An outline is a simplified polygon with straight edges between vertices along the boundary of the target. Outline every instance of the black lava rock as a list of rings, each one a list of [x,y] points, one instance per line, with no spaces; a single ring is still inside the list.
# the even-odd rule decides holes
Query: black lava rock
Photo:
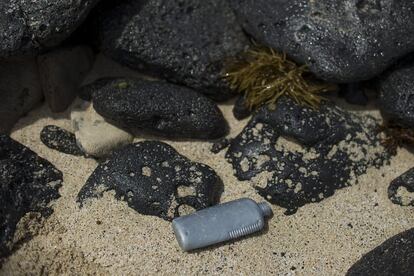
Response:
[[[393,203],[396,204],[403,206],[407,206],[409,205],[414,206],[414,168],[412,168],[397,178],[392,181],[388,189],[388,196]],[[403,187],[406,189],[408,193],[411,193],[411,196],[407,195],[407,200],[406,197],[398,190]]]
[[[193,162],[176,152],[174,148],[164,143],[152,141],[146,141],[140,143],[132,144],[114,152],[111,157],[104,162],[95,170],[79,193],[78,200],[82,207],[87,198],[100,198],[105,191],[114,190],[118,199],[125,200],[131,208],[142,214],[157,216],[170,221],[175,217],[182,215],[181,208],[187,207],[198,210],[216,204],[221,191],[221,181],[214,171],[209,167],[203,164]]]
[[[213,101],[198,93],[191,89],[164,82],[132,79],[107,79],[105,81],[90,85],[90,89],[96,89],[93,93],[93,104],[96,111],[106,119],[115,124],[130,131],[135,134],[140,134],[144,131],[157,135],[174,138],[183,138],[214,139],[222,137],[227,133],[228,127],[226,122],[221,112]]]
[[[135,69],[153,73],[161,76],[171,81],[191,87],[216,100],[224,100],[231,96],[230,90],[225,82],[221,77],[224,59],[235,55],[247,46],[248,42],[231,9],[226,1],[216,0],[173,0],[169,1],[155,0],[143,1],[127,0],[108,7],[101,14],[98,26],[101,47],[104,53],[121,63]]]
[[[347,271],[347,276],[392,276],[390,275],[408,276],[414,274],[414,229],[410,229],[391,238],[365,255]]]
[[[233,114],[236,119],[241,120],[242,120],[248,117],[252,114],[252,111],[247,107],[244,96],[240,96],[235,103],[233,109]]]
[[[75,135],[72,133],[66,130],[54,125],[48,125],[43,128],[40,134],[40,138],[43,143],[48,147],[55,150],[68,154],[80,156],[84,155],[84,154],[77,144]]]
[[[386,117],[399,125],[409,127],[414,127],[414,63],[408,65],[404,65],[388,72],[381,78],[380,87],[380,105],[382,111]]]
[[[318,202],[334,194],[335,190],[352,184],[356,181],[355,177],[364,173],[371,166],[380,167],[390,156],[381,145],[376,122],[372,117],[359,117],[343,110],[330,103],[324,103],[319,110],[315,110],[299,106],[292,100],[283,97],[275,106],[263,107],[256,113],[243,131],[233,140],[225,157],[231,162],[239,180],[250,180],[261,195],[273,204],[277,204],[287,209],[288,214],[296,211],[298,207],[311,202]]]
[[[394,0],[387,1],[369,0],[341,0],[337,1],[325,0],[294,0],[290,1],[282,0],[231,0],[230,2],[245,30],[259,42],[265,45],[286,53],[301,64],[307,64],[317,76],[328,81],[344,83],[353,82],[370,79],[383,71],[398,59],[414,50],[414,37],[411,32],[414,27],[414,17],[412,16],[414,8],[414,2]]]
[[[60,197],[58,190],[62,182],[62,173],[46,160],[43,159],[29,149],[5,135],[0,135],[0,258],[4,257],[11,253],[14,246],[13,239],[17,224],[26,213],[33,212],[37,212],[46,217],[52,213],[52,209],[48,205],[51,201]]]
[[[0,2],[0,10],[2,14],[0,18],[0,57],[6,57],[35,52],[46,48],[55,46],[68,37],[82,22],[92,8],[99,0],[81,0],[77,1],[55,0],[43,0],[34,2],[26,0],[10,0]]]
[[[231,140],[226,138],[224,138],[212,144],[211,151],[212,153],[216,154],[220,152],[229,146],[231,142]]]

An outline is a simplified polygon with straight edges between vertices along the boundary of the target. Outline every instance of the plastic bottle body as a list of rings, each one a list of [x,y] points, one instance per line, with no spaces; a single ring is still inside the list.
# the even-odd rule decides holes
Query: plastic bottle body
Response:
[[[184,251],[188,251],[223,242],[229,240],[238,238],[262,230],[265,224],[265,216],[270,216],[271,210],[269,206],[265,203],[258,204],[253,200],[245,198],[225,203],[201,210],[192,214],[178,218],[173,221],[173,228],[179,244]]]

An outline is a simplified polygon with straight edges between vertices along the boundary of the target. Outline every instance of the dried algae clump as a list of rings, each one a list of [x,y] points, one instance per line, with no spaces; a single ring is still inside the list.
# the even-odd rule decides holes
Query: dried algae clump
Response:
[[[384,125],[379,128],[379,132],[383,132],[386,137],[382,140],[382,144],[388,151],[390,153],[394,155],[397,153],[397,149],[405,145],[414,146],[414,130],[410,128],[406,128],[391,122],[386,125]]]
[[[256,45],[242,54],[230,60],[225,68],[224,78],[228,81],[230,88],[244,94],[247,106],[250,110],[265,104],[273,104],[282,96],[287,96],[292,98],[299,104],[313,108],[317,108],[323,99],[320,94],[330,91],[336,90],[336,86],[331,84],[324,83],[315,79],[308,69],[306,65],[300,66],[287,58],[285,54],[281,54],[269,48]]]

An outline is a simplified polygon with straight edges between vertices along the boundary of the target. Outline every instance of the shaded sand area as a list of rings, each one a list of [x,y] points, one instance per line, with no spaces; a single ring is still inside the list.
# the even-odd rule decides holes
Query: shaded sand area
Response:
[[[49,149],[40,142],[39,134],[44,125],[53,124],[71,130],[69,113],[57,115],[50,113],[45,105],[19,121],[11,136],[48,160],[64,173],[64,183],[60,190],[61,198],[53,203],[54,213],[39,226],[32,223],[31,227],[36,234],[34,238],[26,243],[5,261],[0,271],[0,275],[14,275],[47,273],[53,275],[97,274],[102,275],[193,274],[226,274],[325,275],[343,275],[361,256],[391,237],[414,226],[414,208],[395,205],[386,197],[389,182],[414,165],[414,155],[405,149],[400,149],[389,165],[379,170],[369,168],[368,173],[359,178],[359,184],[336,191],[335,195],[315,204],[309,204],[299,209],[296,214],[289,216],[283,214],[284,209],[272,205],[274,216],[269,222],[267,229],[262,233],[234,242],[188,254],[182,252],[175,240],[170,223],[156,217],[142,215],[127,206],[126,202],[116,200],[111,193],[106,193],[104,197],[93,201],[82,209],[78,208],[76,201],[77,194],[98,163],[94,160],[68,155]],[[210,153],[211,143],[192,141],[175,142],[165,141],[193,161],[205,163],[214,169],[224,182],[224,191],[221,198],[223,202],[247,196],[258,201],[263,200],[248,182],[239,182],[233,175],[232,167],[224,158],[225,150],[217,154]],[[231,103],[220,106],[231,127],[230,137],[234,137],[241,131],[247,120],[239,122],[233,118]],[[377,111],[365,111],[378,117]]]

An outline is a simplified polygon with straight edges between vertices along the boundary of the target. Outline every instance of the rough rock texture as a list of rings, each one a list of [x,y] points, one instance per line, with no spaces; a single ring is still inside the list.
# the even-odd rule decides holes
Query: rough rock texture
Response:
[[[0,10],[3,14],[0,18],[0,57],[6,57],[35,52],[50,47],[55,46],[66,38],[80,25],[87,15],[90,10],[99,0],[80,0],[76,1],[58,0],[40,0],[36,1],[32,0],[9,0],[0,2]]]
[[[371,275],[382,276],[389,275],[387,276],[395,275],[406,276],[413,275],[414,271],[414,229],[410,229],[391,238],[370,252],[365,255],[349,269],[347,276],[354,276]]]
[[[260,194],[272,203],[277,204],[287,209],[287,213],[295,212],[297,208],[311,202],[318,202],[334,194],[335,190],[350,185],[355,182],[355,177],[364,173],[369,166],[379,167],[390,157],[380,144],[380,138],[377,129],[377,123],[372,117],[360,117],[344,111],[330,103],[323,104],[318,111],[299,106],[290,99],[282,98],[275,106],[263,107],[256,113],[243,131],[232,142],[225,158],[232,163],[236,175],[239,180],[250,180]]]
[[[40,56],[38,58],[38,62],[44,96],[50,108],[53,112],[62,112],[66,110],[77,96],[78,90],[82,82],[86,75],[92,67],[94,58],[92,50],[85,46],[75,46],[77,47],[63,48],[59,49]]]
[[[132,79],[104,79],[90,85],[89,89],[93,90],[93,104],[96,111],[103,117],[116,125],[131,131],[134,134],[140,134],[144,131],[160,136],[178,138],[188,138],[211,139],[219,138],[225,135],[228,129],[227,124],[221,112],[213,101],[198,93],[193,90],[183,87],[159,81],[155,82],[151,81]]]
[[[393,203],[398,204],[404,206],[410,206],[408,205],[414,206],[414,167],[392,181],[388,189],[388,196]]]
[[[414,127],[414,63],[408,64],[410,65],[405,64],[395,69],[388,72],[381,78],[380,87],[380,104],[382,112],[395,123],[397,123],[403,126]]]
[[[230,91],[221,76],[222,67],[224,59],[234,55],[244,49],[249,44],[240,27],[237,23],[233,12],[226,1],[216,0],[176,0],[166,1],[158,0],[140,1],[128,0],[113,6],[107,7],[106,11],[102,13],[98,27],[100,42],[103,52],[118,62],[139,70],[151,71],[167,79],[196,89],[217,100],[224,100],[230,96]]]
[[[78,145],[83,151],[87,155],[97,158],[102,158],[107,156],[114,150],[133,142],[134,137],[127,132],[105,121],[105,119],[96,112],[91,104],[87,102],[76,102],[72,110],[71,115],[72,124],[75,131],[76,140]]]
[[[26,59],[9,59],[0,61],[0,133],[8,133],[19,119],[37,105],[43,98],[40,80],[36,60],[33,58],[28,58]]]
[[[37,154],[5,135],[0,135],[0,258],[8,256],[16,243],[23,241],[15,241],[14,236],[16,230],[16,226],[22,217],[29,212],[36,212],[45,217],[51,214],[52,210],[48,205],[52,200],[59,198],[58,190],[61,185],[62,179],[62,173],[46,160],[40,158]],[[28,237],[22,237],[23,240]]]
[[[146,141],[127,146],[114,152],[112,156],[104,162],[95,170],[79,193],[78,200],[82,205],[89,198],[101,197],[104,192],[114,190],[116,198],[125,200],[131,208],[145,215],[153,215],[168,220],[183,214],[190,209],[200,210],[216,203],[220,194],[220,179],[212,169],[206,165],[193,162],[176,152],[174,148],[164,143],[152,141]]]
[[[302,64],[308,64],[310,68],[316,75],[325,80],[337,82],[354,82],[369,79],[379,74],[397,59],[414,50],[414,37],[411,32],[414,27],[414,19],[413,14],[414,2],[397,0],[382,1],[374,0],[341,0],[337,1],[325,0],[294,0],[290,1],[282,0],[269,1],[265,0],[231,0],[230,2],[244,27],[258,42],[284,52]]]
[[[76,139],[74,134],[66,130],[54,125],[48,125],[43,128],[40,134],[40,138],[43,143],[48,147],[55,150],[59,151],[63,153],[81,156],[83,153],[76,143]]]

